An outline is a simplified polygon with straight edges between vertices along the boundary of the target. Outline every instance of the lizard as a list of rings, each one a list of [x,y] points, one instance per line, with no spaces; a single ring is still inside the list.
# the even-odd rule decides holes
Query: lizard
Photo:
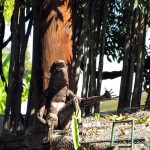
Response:
[[[77,96],[70,90],[69,89],[69,83],[67,67],[64,61],[63,60],[59,60],[55,62],[51,65],[50,72],[50,77],[49,84],[48,88],[44,91],[41,98],[42,104],[42,106],[37,113],[37,117],[42,123],[47,124],[49,128],[48,135],[43,141],[43,143],[47,143],[50,139],[54,129],[63,129],[66,127],[72,116],[80,107],[84,107],[95,103],[98,102],[106,100],[111,99],[111,91],[107,91],[106,89],[105,93],[101,96],[95,96],[87,98],[82,98],[78,96]],[[81,121],[81,118],[79,118],[78,122],[80,125]]]

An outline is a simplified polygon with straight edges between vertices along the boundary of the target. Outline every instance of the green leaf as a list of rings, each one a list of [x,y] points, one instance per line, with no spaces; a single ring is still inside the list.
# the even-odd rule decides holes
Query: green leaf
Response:
[[[78,127],[77,120],[76,116],[72,116],[72,133],[74,146],[75,150],[80,150],[81,148],[81,146],[79,142],[79,132]]]
[[[150,138],[146,137],[145,136],[145,140],[149,149],[150,149]]]
[[[138,4],[138,0],[135,0],[133,11],[136,7],[137,9]]]
[[[99,119],[100,118],[100,114],[99,113],[95,113],[94,116],[95,119]]]
[[[10,22],[11,17],[14,9],[14,0],[5,0],[4,7],[4,17],[6,22]]]
[[[76,119],[81,118],[81,110],[79,109],[77,109],[76,114],[76,118],[78,118]]]
[[[3,67],[5,67],[8,63],[10,60],[10,55],[11,54],[7,55],[2,64]]]

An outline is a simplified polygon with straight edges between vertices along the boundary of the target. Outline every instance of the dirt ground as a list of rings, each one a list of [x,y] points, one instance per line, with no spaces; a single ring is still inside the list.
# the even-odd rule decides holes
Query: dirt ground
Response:
[[[95,116],[91,116],[82,118],[82,126],[79,126],[79,132],[80,142],[83,150],[108,150],[112,149],[110,146],[113,120],[129,120],[133,119],[135,120],[134,129],[134,150],[149,150],[146,143],[144,138],[146,137],[150,137],[150,111],[140,111],[135,113],[129,114],[116,115],[114,114],[101,114],[100,113],[98,117]],[[34,127],[30,127],[28,130],[24,131],[12,132],[4,134],[0,136],[0,150],[11,149],[27,150],[32,149],[40,150],[44,149],[48,150],[74,150],[74,147],[72,138],[72,134],[71,125],[68,130],[64,131],[55,130],[54,133],[53,137],[51,142],[47,144],[42,144],[43,138],[47,136],[48,130],[45,126],[41,125],[35,125]],[[131,122],[127,122],[129,123],[122,123],[116,124],[115,129],[114,141],[118,144],[124,146],[130,146],[131,144],[131,129],[132,125]],[[119,150],[121,149],[125,150],[125,149],[129,150],[132,148],[128,147],[130,148],[119,148]],[[142,122],[140,122],[141,120],[142,118]]]

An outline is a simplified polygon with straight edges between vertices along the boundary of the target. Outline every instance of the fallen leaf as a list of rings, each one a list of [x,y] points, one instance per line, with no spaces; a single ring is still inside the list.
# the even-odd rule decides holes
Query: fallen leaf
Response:
[[[123,136],[128,134],[128,131],[124,131],[126,130],[124,128],[120,128],[121,134],[120,132],[119,137]]]

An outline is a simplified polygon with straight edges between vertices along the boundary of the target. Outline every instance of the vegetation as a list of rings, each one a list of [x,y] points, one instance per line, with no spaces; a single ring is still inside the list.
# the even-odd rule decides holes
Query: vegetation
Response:
[[[79,131],[78,126],[77,119],[80,117],[78,113],[81,113],[79,109],[76,113],[76,115],[72,116],[72,134],[74,146],[75,150],[81,150],[81,146],[79,142]]]
[[[2,61],[3,59],[2,63],[4,76],[6,80],[6,83],[2,82],[2,80],[0,80],[0,94],[1,92],[0,97],[0,114],[4,114],[5,113],[6,99],[7,94],[5,88],[5,87],[8,83],[8,78],[9,68],[10,56],[10,52],[9,47],[7,50],[7,48],[3,50],[3,54]],[[25,67],[26,65],[26,70],[24,74],[23,83],[23,88],[24,86],[22,94],[21,101],[22,102],[28,99],[29,87],[30,87],[31,71],[31,64],[30,55],[28,51],[27,50],[26,59]]]
[[[0,113],[4,113],[5,108],[4,130],[19,130],[21,118],[20,117],[21,102],[28,98],[28,108],[25,121],[25,128],[35,123],[36,113],[41,103],[40,98],[43,91],[48,87],[49,69],[54,60],[60,59],[64,59],[69,66],[70,88],[76,93],[79,80],[80,72],[83,73],[82,97],[86,97],[96,95],[100,95],[101,85],[103,78],[103,63],[104,55],[106,55],[109,61],[117,60],[118,62],[123,61],[123,68],[119,73],[121,77],[118,111],[121,111],[127,107],[129,108],[134,107],[136,112],[140,107],[141,95],[143,88],[147,91],[148,95],[146,100],[145,109],[150,109],[150,88],[149,75],[150,71],[149,60],[149,47],[145,47],[145,41],[147,30],[150,25],[150,1],[146,0],[142,1],[138,0],[133,1],[129,0],[124,1],[118,0],[96,0],[92,1],[82,0],[76,0],[72,2],[72,8],[70,0],[64,1],[52,2],[48,0],[41,1],[19,0],[2,0],[0,3],[0,73],[1,77],[0,86]],[[33,23],[34,23],[33,44],[33,55],[32,64],[26,64],[29,60],[25,54],[27,53],[27,46],[29,37]],[[6,40],[5,38],[6,24],[9,24],[11,34]],[[4,50],[8,43],[11,43],[10,54],[5,54]],[[94,110],[95,114],[99,112],[99,105],[97,103]],[[88,114],[91,112],[91,108],[86,108],[85,113]],[[133,76],[135,73],[135,84],[133,85]],[[115,74],[112,71],[107,78],[111,78],[111,74]],[[134,88],[132,97],[131,99],[132,89],[132,85]],[[83,72],[80,70],[82,65]]]
[[[150,148],[150,138],[145,137],[145,141],[147,142],[147,146],[149,150]]]

